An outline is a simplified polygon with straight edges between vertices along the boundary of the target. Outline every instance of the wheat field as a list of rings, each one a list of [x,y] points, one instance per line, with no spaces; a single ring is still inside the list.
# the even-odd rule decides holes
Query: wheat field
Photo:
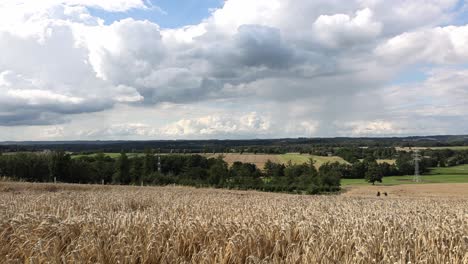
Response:
[[[254,192],[174,187],[116,187],[73,185],[52,185],[17,183],[0,183],[0,263],[411,263],[468,263],[468,200],[459,198],[416,198],[321,196],[305,196]]]

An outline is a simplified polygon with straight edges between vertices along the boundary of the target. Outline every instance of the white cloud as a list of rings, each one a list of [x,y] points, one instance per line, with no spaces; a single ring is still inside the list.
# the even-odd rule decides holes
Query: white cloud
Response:
[[[168,125],[162,128],[161,134],[173,137],[196,137],[219,136],[237,136],[241,135],[250,136],[263,135],[269,133],[270,125],[270,121],[254,112],[237,117],[233,116],[213,114],[214,115],[205,116],[193,119],[183,119]]]
[[[442,64],[451,63],[465,63],[468,59],[468,26],[447,26],[445,27],[439,27],[417,31],[404,33],[390,39],[376,48],[376,54],[388,62],[397,64],[408,63],[419,63],[417,62]]]
[[[37,105],[54,103],[65,104],[79,104],[83,102],[83,98],[73,97],[55,93],[45,90],[26,90],[12,89],[7,91],[7,96],[14,100],[15,99],[24,100],[25,104],[32,105]]]
[[[0,29],[0,50],[4,51],[0,60],[0,110],[6,113],[0,119],[0,125],[34,124],[35,125],[68,121],[66,115],[89,112],[101,111],[109,108],[118,102],[132,102],[141,101],[142,97],[135,88],[121,84],[115,84],[98,77],[90,62],[88,48],[82,45],[79,33],[76,29],[85,27],[78,23],[56,19],[45,19],[40,23],[26,22],[26,24],[34,24],[31,31],[20,31],[18,35],[12,27],[6,31]]]
[[[345,135],[372,137],[373,136],[388,136],[401,134],[402,130],[393,123],[388,121],[380,120],[375,120],[371,121],[355,121],[347,122],[343,124],[337,124],[341,128],[341,132]]]
[[[214,26],[221,29],[221,30],[232,34],[236,32],[239,26],[252,24],[261,25],[271,25],[274,20],[274,17],[284,10],[284,1],[274,0],[258,0],[254,2],[247,0],[238,0],[234,1],[226,1],[223,8],[216,10],[208,21],[210,23],[214,24]]]
[[[48,127],[42,130],[41,131],[41,135],[40,133],[41,138],[45,139],[49,139],[53,140],[58,138],[62,138],[64,135],[64,127],[60,126],[50,126],[52,127]]]
[[[91,1],[79,0],[55,0],[35,1],[5,0],[0,6],[0,126],[45,125],[45,134],[74,138],[125,137],[235,137],[364,134],[382,135],[416,133],[410,121],[415,115],[442,127],[449,127],[439,119],[448,116],[453,120],[463,120],[465,88],[465,72],[455,67],[429,73],[429,79],[416,86],[388,86],[402,70],[429,63],[432,69],[442,65],[461,65],[468,60],[468,25],[453,26],[457,0],[394,0],[309,1],[283,0],[266,1],[230,0],[199,24],[171,29],[161,29],[156,23],[129,18],[106,25],[101,18],[92,15],[88,8],[98,8],[111,12],[151,8],[142,0]],[[47,133],[47,124],[56,127],[58,123],[62,133]],[[399,114],[395,117],[386,113],[387,109]],[[128,114],[124,107],[131,107],[133,116]],[[414,101],[425,107],[409,106]],[[171,111],[161,109],[170,104]],[[77,135],[70,131],[83,131]],[[16,128],[8,128],[7,134]]]
[[[367,41],[373,40],[381,33],[382,25],[380,22],[374,21],[373,12],[368,8],[364,9],[358,10],[353,18],[345,14],[337,14],[329,16],[327,15],[322,15],[318,17],[314,24],[314,32],[319,42],[326,47],[335,48],[341,48],[346,46],[355,45]]]
[[[129,84],[134,79],[148,74],[158,66],[165,56],[164,52],[164,48],[161,43],[161,38],[159,26],[147,21],[136,21],[132,19],[126,19],[114,23],[108,26],[101,26],[82,29],[80,33],[85,42],[83,45],[87,45],[89,50],[89,61],[96,73],[98,77],[116,84]]]

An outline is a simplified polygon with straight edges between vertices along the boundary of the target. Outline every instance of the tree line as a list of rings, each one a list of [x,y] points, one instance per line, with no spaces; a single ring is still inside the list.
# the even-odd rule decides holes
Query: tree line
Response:
[[[200,155],[158,155],[148,150],[143,155],[130,157],[123,151],[118,158],[112,158],[101,153],[91,156],[83,156],[75,158],[63,151],[55,151],[48,153],[19,153],[4,155],[0,155],[0,176],[12,178],[14,180],[21,180],[37,182],[51,182],[55,180],[67,183],[116,184],[129,185],[167,185],[172,184],[201,187],[209,187],[239,189],[245,190],[250,189],[275,192],[306,193],[313,194],[340,191],[340,185],[341,173],[338,166],[331,165],[321,166],[317,171],[312,160],[308,163],[302,164],[279,164],[268,161],[262,171],[255,164],[236,162],[230,166],[224,161],[222,156],[215,158],[210,158]]]
[[[401,159],[405,160],[411,158],[415,151],[397,151],[396,148],[390,147],[373,147],[369,148],[351,147],[342,147],[344,148],[329,149],[328,152],[340,157],[351,163],[361,159],[371,158],[382,159]],[[421,149],[420,154],[425,157],[426,161],[430,163],[432,167],[443,166],[454,166],[464,164],[468,164],[468,150],[438,149]],[[325,149],[319,149],[313,153],[317,155],[324,155],[327,153]]]
[[[146,148],[158,150],[161,153],[228,153],[233,152],[238,153],[242,152],[257,153],[269,153],[274,154],[291,152],[314,153],[322,153],[322,156],[341,148],[359,148],[364,146],[367,148],[393,148],[397,146],[402,147],[429,147],[468,146],[468,136],[445,136],[390,138],[297,138],[275,139],[231,140],[162,140],[140,141],[79,141],[33,142],[0,142],[0,152],[41,151],[46,149],[53,150],[64,150],[74,152],[117,152],[124,150],[127,152],[142,152]]]
[[[53,151],[46,153],[15,153],[0,155],[0,176],[8,177],[17,180],[40,182],[51,182],[55,179],[60,182],[73,183],[111,184],[156,185],[164,185],[173,184],[193,186],[242,189],[252,189],[277,192],[319,193],[339,191],[341,179],[364,179],[371,183],[380,182],[387,176],[410,175],[414,173],[413,152],[396,151],[390,148],[350,148],[341,150],[338,154],[350,163],[328,163],[317,169],[314,165],[313,159],[303,164],[279,164],[268,161],[263,168],[257,168],[254,164],[237,162],[229,166],[220,155],[218,158],[208,158],[202,155],[195,154],[185,155],[175,154],[161,155],[152,150],[146,150],[143,155],[129,157],[124,151],[118,158],[112,158],[102,153],[74,158],[69,154],[63,151]],[[468,151],[440,150],[425,150],[420,152],[423,158],[420,164],[420,170],[423,174],[428,171],[430,167],[441,167],[468,164]],[[381,163],[377,162],[376,156],[380,158],[390,157],[396,157],[396,164]],[[158,166],[158,156],[161,162]]]
[[[346,179],[364,179],[368,182],[374,184],[377,182],[382,182],[386,176],[401,176],[414,174],[414,164],[412,155],[408,153],[399,156],[395,163],[391,164],[386,162],[378,162],[375,158],[371,156],[361,159],[356,160],[352,163],[345,164],[336,162],[328,165],[335,167],[340,171],[341,178]],[[428,172],[430,167],[435,167],[431,164],[429,159],[423,159],[420,163],[420,172],[424,173]]]

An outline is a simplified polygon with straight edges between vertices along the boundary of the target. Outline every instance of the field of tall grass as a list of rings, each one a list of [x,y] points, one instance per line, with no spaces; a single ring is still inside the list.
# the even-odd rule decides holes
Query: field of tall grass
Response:
[[[468,263],[468,199],[428,198],[356,197],[332,196],[310,196],[178,187],[118,187],[75,185],[56,185],[0,182],[0,263],[410,263]]]

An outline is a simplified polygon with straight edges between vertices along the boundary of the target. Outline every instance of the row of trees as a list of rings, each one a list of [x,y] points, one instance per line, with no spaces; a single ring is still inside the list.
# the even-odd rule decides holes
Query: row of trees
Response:
[[[379,147],[381,148],[370,148],[348,147],[344,147],[342,148],[338,148],[333,150],[333,154],[342,158],[351,163],[353,163],[359,160],[366,159],[391,159],[397,156],[398,152],[395,148]]]
[[[443,149],[441,150],[426,150],[421,153],[426,156],[430,156],[433,161],[432,163],[437,165],[441,167],[454,166],[455,166],[463,164],[468,164],[468,150],[459,150]]]
[[[209,158],[199,155],[160,155],[160,162],[155,154],[148,150],[144,155],[130,157],[125,153],[121,153],[119,157],[114,159],[101,153],[93,156],[84,156],[73,158],[68,154],[62,151],[55,151],[50,153],[20,153],[5,155],[0,155],[0,176],[4,176],[19,180],[42,182],[50,182],[54,180],[70,183],[99,183],[126,184],[165,185],[172,184],[207,187],[246,189],[253,189],[266,191],[285,192],[308,193],[312,194],[338,191],[340,187],[341,172],[339,167],[332,165],[323,166],[317,171],[312,160],[306,164],[296,165],[290,164],[286,165],[268,162],[263,171],[258,168],[253,164],[236,162],[229,167],[222,157],[214,158]]]
[[[368,157],[362,160],[356,160],[355,162],[348,164],[338,163],[338,162],[326,164],[326,166],[332,167],[339,171],[342,179],[364,179],[373,184],[376,182],[382,182],[383,178],[387,176],[391,176],[410,175],[414,173],[414,164],[412,155],[409,153],[405,153],[404,155],[400,155],[394,164],[390,164],[385,162],[378,163],[376,159],[372,157]],[[428,171],[430,167],[436,166],[431,159],[424,158],[420,163],[420,170],[423,174]]]
[[[210,186],[222,188],[255,189],[267,191],[316,193],[338,191],[340,184],[340,179],[365,179],[371,183],[380,182],[384,176],[409,175],[414,173],[414,166],[412,152],[397,152],[396,164],[378,163],[373,155],[368,155],[363,159],[349,158],[350,164],[328,163],[316,169],[312,160],[305,164],[278,164],[268,161],[262,171],[253,164],[236,162],[230,166],[221,158],[207,158],[201,155],[160,155],[160,166],[158,166],[158,155],[148,150],[142,155],[129,157],[126,153],[121,153],[118,158],[112,158],[101,153],[94,155],[73,158],[68,154],[62,151],[56,151],[48,153],[20,153],[0,155],[0,175],[17,179],[40,182],[50,182],[56,179],[61,182],[76,183],[87,183],[138,184],[164,185],[173,184],[196,186]],[[421,173],[427,172],[429,167],[450,166],[468,163],[468,151],[438,150],[429,150],[421,152],[424,158],[420,164]],[[354,152],[348,149],[340,153],[359,158],[368,151],[358,150]],[[393,150],[375,150],[379,157],[391,154]]]
[[[351,163],[355,163],[357,161],[365,159],[373,160],[374,159],[396,159],[399,170],[403,175],[412,173],[411,170],[414,170],[414,165],[410,165],[414,152],[398,151],[395,148],[383,147],[363,148],[355,147],[346,147],[329,150],[333,155],[339,156]],[[423,166],[428,167],[437,167],[454,166],[464,164],[468,164],[468,150],[437,149],[426,149],[420,151],[421,155],[424,156]],[[322,151],[318,150],[314,154],[322,155],[326,154]]]

